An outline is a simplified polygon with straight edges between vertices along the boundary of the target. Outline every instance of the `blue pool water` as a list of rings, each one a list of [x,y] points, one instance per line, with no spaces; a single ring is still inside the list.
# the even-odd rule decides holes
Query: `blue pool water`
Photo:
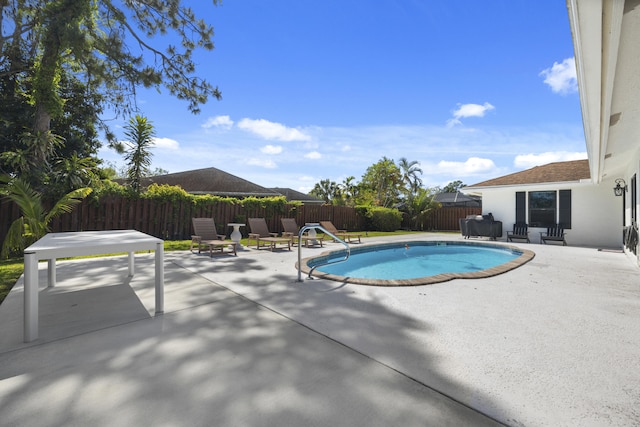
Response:
[[[362,248],[352,249],[351,255],[347,261],[329,265],[319,266],[316,271],[344,277],[368,279],[391,280],[399,280],[414,279],[446,273],[463,273],[474,272],[491,268],[518,258],[522,253],[509,248],[487,245],[474,245],[451,242],[403,242],[403,243]],[[318,258],[310,261],[306,264],[311,267],[329,260],[336,260],[344,258],[344,252]]]

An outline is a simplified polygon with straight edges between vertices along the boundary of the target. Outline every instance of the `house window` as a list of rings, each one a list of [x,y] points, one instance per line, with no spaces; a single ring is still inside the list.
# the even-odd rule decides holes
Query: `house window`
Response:
[[[534,192],[529,192],[529,226],[534,227],[547,227],[556,224],[557,195],[556,191],[536,191]]]
[[[557,222],[562,224],[565,229],[571,229],[572,223],[571,218],[572,216],[571,189],[562,189],[557,191],[519,192],[515,192],[516,222],[527,222],[530,227],[546,227],[553,225]]]

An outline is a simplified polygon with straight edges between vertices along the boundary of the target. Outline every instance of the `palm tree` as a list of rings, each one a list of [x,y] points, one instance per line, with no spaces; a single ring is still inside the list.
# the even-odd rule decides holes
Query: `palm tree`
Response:
[[[40,189],[44,189],[48,175],[51,171],[51,166],[50,162],[57,149],[64,146],[64,138],[49,131],[33,133],[27,132],[21,135],[20,140],[21,147],[14,148],[14,151],[9,150],[0,154],[0,159],[9,166],[14,173],[22,177],[23,180]]]
[[[415,194],[420,186],[422,185],[422,181],[418,174],[422,174],[423,172],[418,161],[409,161],[404,157],[399,159],[398,165],[401,170],[402,176],[403,181],[407,187],[409,194]]]
[[[456,180],[447,184],[441,191],[441,192],[446,193],[454,193],[459,192],[460,188],[465,187],[465,185],[462,181],[458,180]]]
[[[82,188],[71,191],[56,202],[52,208],[48,211],[44,208],[42,195],[33,189],[27,182],[20,178],[13,178],[5,175],[0,177],[0,181],[3,185],[0,189],[0,193],[18,205],[23,215],[12,223],[4,240],[0,254],[0,258],[4,259],[8,257],[11,252],[21,252],[29,245],[42,237],[48,232],[51,220],[64,213],[72,211],[74,206],[91,193],[92,188]]]
[[[80,157],[75,151],[68,158],[58,158],[54,164],[53,176],[53,180],[57,187],[58,194],[64,194],[75,189],[85,187],[94,187],[94,185],[99,179],[97,172],[97,164],[95,159],[91,157]]]
[[[339,189],[338,184],[328,179],[325,179],[315,184],[314,188],[308,193],[324,200],[326,204],[332,204],[332,202],[339,194]]]
[[[357,194],[357,185],[355,182],[355,176],[349,176],[343,180],[343,183],[339,185],[344,201],[347,206],[353,206],[355,198]]]
[[[413,229],[424,231],[426,220],[431,211],[440,207],[441,206],[439,202],[435,201],[434,195],[424,188],[418,188],[416,192],[410,195],[407,201],[407,212],[409,215],[413,224]]]
[[[125,150],[125,159],[128,163],[127,177],[132,190],[136,193],[140,193],[141,183],[141,178],[149,174],[149,168],[151,164],[152,153],[150,151],[155,134],[152,123],[142,116],[138,115],[130,119],[129,123],[125,128],[125,136],[130,140],[124,144],[128,147]]]

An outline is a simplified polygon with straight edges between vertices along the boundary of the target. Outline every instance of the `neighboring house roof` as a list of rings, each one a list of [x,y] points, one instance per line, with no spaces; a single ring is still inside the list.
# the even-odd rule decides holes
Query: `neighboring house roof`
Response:
[[[193,194],[207,194],[232,197],[272,197],[282,195],[278,193],[228,173],[212,167],[210,168],[200,169],[150,177],[143,179],[142,184],[145,187],[153,183],[161,185],[172,185],[179,186],[187,192]]]
[[[270,188],[268,189],[285,196],[288,201],[299,201],[304,203],[317,204],[323,204],[324,200],[289,188]]]
[[[589,161],[586,159],[572,161],[551,163],[546,165],[539,166],[519,172],[485,181],[468,186],[465,188],[491,187],[496,186],[523,185],[541,183],[566,182],[577,182],[590,179]]]
[[[443,206],[458,206],[477,207],[481,207],[481,199],[477,197],[466,195],[460,192],[455,192],[453,193],[439,193],[434,196],[434,200],[438,202]]]

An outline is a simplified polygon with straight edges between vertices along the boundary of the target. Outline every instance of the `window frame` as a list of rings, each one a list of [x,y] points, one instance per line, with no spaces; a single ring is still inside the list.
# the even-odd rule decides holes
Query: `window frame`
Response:
[[[526,222],[530,227],[541,228],[547,228],[546,222],[536,221],[532,221],[531,209],[531,193],[555,193],[555,208],[547,208],[547,210],[553,210],[553,224],[560,223],[566,229],[571,229],[572,223],[572,189],[558,189],[554,190],[515,191],[515,214],[516,222]],[[549,223],[551,215],[547,215]],[[532,208],[536,210],[541,208]]]
[[[541,190],[539,191],[531,191],[527,192],[527,206],[528,222],[530,227],[545,228],[556,224],[558,216],[558,194],[557,190]]]

